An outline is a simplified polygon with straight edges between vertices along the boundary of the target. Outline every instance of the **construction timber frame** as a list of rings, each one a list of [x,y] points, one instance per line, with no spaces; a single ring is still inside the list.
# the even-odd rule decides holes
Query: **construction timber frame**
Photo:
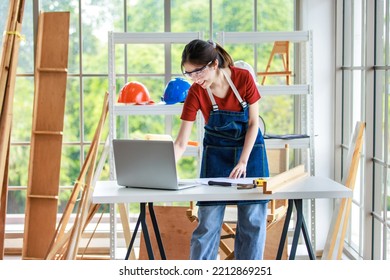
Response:
[[[0,182],[1,186],[0,193],[0,259],[3,259],[4,255],[5,229],[6,211],[7,207],[8,183],[8,166],[10,142],[12,118],[13,114],[13,107],[15,80],[18,57],[19,46],[22,38],[21,31],[25,0],[11,0],[9,3],[8,16],[5,28],[3,44],[1,53],[0,70]]]
[[[39,16],[38,26],[36,56],[34,105],[29,168],[25,216],[25,226],[22,255],[22,259],[44,259],[56,229],[61,158],[63,131],[66,90],[68,57],[70,12],[42,12]]]

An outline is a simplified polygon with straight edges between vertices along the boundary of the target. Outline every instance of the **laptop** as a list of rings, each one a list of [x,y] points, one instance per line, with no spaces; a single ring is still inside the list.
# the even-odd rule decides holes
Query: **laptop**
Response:
[[[200,184],[190,179],[186,182],[179,182],[177,174],[173,141],[161,140],[141,140],[115,139],[113,141],[114,158],[117,181],[118,185],[129,187],[157,189],[176,190],[192,187]]]

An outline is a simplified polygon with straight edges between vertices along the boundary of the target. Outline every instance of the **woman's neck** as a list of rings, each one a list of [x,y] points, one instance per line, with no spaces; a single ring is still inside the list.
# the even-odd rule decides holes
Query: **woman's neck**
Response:
[[[214,95],[220,98],[222,98],[226,97],[226,95],[230,87],[223,73],[221,68],[218,68],[216,71],[215,79],[214,80],[210,87],[211,90]],[[228,68],[223,68],[223,72],[224,70],[226,74],[230,76],[230,69]]]

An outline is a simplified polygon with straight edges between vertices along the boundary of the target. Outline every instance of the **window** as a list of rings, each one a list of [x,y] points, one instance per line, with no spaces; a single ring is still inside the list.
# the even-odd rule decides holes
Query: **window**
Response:
[[[339,98],[335,103],[342,104],[339,108],[343,120],[337,129],[336,141],[342,149],[337,154],[336,170],[341,170],[349,147],[350,136],[356,121],[361,120],[366,121],[365,143],[353,197],[350,225],[346,237],[347,251],[356,258],[373,259],[390,259],[390,234],[389,213],[390,209],[389,172],[389,68],[389,1],[384,0],[376,1],[354,0],[344,0],[338,6],[338,21],[341,32],[339,37],[342,53],[336,56],[341,58],[336,63],[340,68],[335,70],[338,75],[336,87]],[[342,171],[339,175],[341,180]]]

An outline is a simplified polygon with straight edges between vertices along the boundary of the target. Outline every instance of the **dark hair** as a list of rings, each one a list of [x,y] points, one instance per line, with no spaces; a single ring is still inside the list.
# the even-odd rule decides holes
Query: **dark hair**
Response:
[[[189,63],[197,65],[205,65],[211,61],[215,61],[217,58],[219,63],[219,68],[223,68],[234,65],[233,60],[231,57],[219,44],[212,41],[207,41],[196,39],[186,45],[182,53],[181,68],[183,68],[184,63]]]

